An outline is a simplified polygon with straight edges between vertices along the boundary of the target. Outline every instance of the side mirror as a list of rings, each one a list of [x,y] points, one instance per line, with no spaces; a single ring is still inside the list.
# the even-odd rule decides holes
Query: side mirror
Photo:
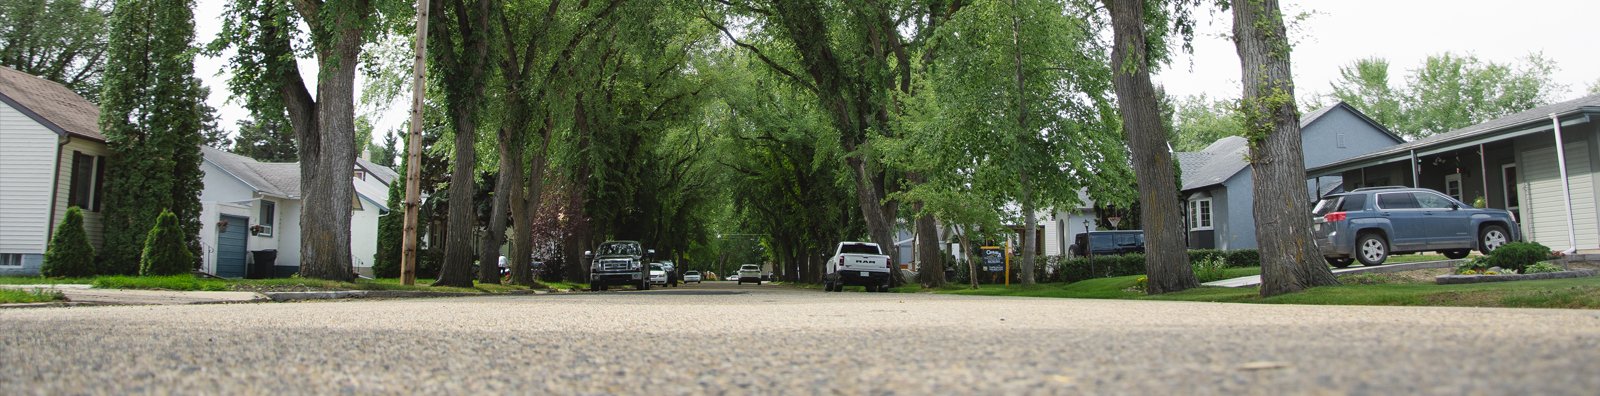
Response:
[[[646,252],[647,256],[651,256],[653,257],[656,253],[657,252],[653,249],[648,249]]]
[[[1451,203],[1451,210],[1459,210],[1460,208],[1459,204],[1453,203]]]
[[[587,257],[588,256],[593,256],[592,251],[589,251],[587,250],[583,252],[583,255]]]

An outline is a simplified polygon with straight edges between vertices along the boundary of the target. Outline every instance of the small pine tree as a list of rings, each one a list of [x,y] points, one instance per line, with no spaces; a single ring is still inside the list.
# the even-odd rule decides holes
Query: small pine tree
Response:
[[[390,187],[389,195],[387,199],[391,211],[379,219],[378,239],[377,243],[378,247],[373,266],[374,276],[378,278],[394,278],[400,276],[400,263],[402,259],[404,218],[405,212],[402,192],[404,183],[398,183]],[[403,167],[401,171],[402,176],[405,171]]]
[[[48,247],[41,270],[42,275],[49,277],[85,277],[95,275],[94,247],[90,244],[83,226],[83,218],[81,210],[74,206],[68,208],[64,218],[57,227]]]
[[[183,231],[179,225],[177,216],[171,211],[163,210],[157,219],[155,227],[150,230],[146,238],[140,262],[140,269],[139,274],[145,276],[156,276],[175,275],[189,273],[194,259],[193,254],[188,250]]]

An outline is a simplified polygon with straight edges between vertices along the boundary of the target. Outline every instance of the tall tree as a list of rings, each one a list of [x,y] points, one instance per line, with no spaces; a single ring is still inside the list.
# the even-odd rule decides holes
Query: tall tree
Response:
[[[1469,126],[1550,103],[1556,95],[1566,91],[1566,86],[1555,82],[1550,76],[1556,68],[1556,64],[1536,52],[1514,63],[1502,63],[1482,60],[1475,56],[1445,53],[1429,56],[1417,69],[1412,69],[1402,85],[1393,87],[1389,72],[1390,63],[1381,58],[1363,58],[1341,68],[1341,78],[1332,83],[1333,97],[1350,104],[1402,136],[1412,140]]]
[[[1235,100],[1212,99],[1204,94],[1200,95],[1186,97],[1174,103],[1172,147],[1175,151],[1186,152],[1200,151],[1215,141],[1228,136],[1237,136],[1244,127],[1236,109],[1237,105]]]
[[[209,49],[216,54],[229,47],[235,50],[230,88],[260,110],[285,111],[299,149],[303,211],[299,219],[301,228],[301,275],[313,278],[347,280],[353,277],[350,249],[350,228],[353,187],[349,177],[357,155],[352,146],[355,124],[355,79],[363,47],[382,31],[405,31],[405,24],[393,22],[414,15],[407,2],[376,0],[306,0],[286,2],[267,0],[243,0],[230,3],[223,31]],[[296,62],[297,53],[314,55],[318,69],[315,91],[306,85]]]
[[[98,103],[101,92],[101,80],[107,54],[107,23],[110,13],[110,0],[10,0],[0,3],[0,64],[30,74],[60,83],[92,102]]]
[[[471,287],[473,282],[471,268],[477,247],[472,244],[477,229],[476,212],[473,198],[475,189],[477,157],[476,149],[481,106],[490,64],[489,51],[493,32],[489,23],[491,9],[490,0],[432,0],[429,16],[437,22],[429,32],[431,65],[444,88],[445,105],[449,113],[450,124],[454,127],[454,157],[450,182],[448,231],[445,248],[445,259],[435,286]],[[498,230],[491,227],[487,231],[486,242],[497,246],[505,226],[503,222]],[[494,265],[488,257],[482,257],[484,270],[490,271]],[[483,282],[498,282],[497,276],[493,276]]]
[[[1243,93],[1240,107],[1246,123],[1245,136],[1250,142],[1250,163],[1252,168],[1254,216],[1262,270],[1261,296],[1272,296],[1337,283],[1313,240],[1308,206],[1304,196],[1305,171],[1298,112],[1295,101],[1290,65],[1291,48],[1277,0],[1233,0],[1234,39],[1241,62]]]
[[[1600,94],[1600,78],[1598,78],[1588,86],[1587,93],[1590,94]]]
[[[192,0],[121,0],[114,4],[110,26],[111,34],[101,107],[100,126],[113,152],[106,182],[106,228],[127,231],[107,234],[102,258],[108,272],[129,274],[137,272],[145,233],[152,228],[158,215],[168,210],[175,214],[179,231],[188,243],[189,257],[199,257],[198,240],[200,206],[199,191],[201,185],[200,156],[203,104],[199,80],[193,77],[193,54],[189,51],[194,37]]]
[[[1175,165],[1168,147],[1168,136],[1158,103],[1159,98],[1150,78],[1152,69],[1165,58],[1163,33],[1170,14],[1160,7],[1170,4],[1164,1],[1152,2],[1141,0],[1102,0],[1109,12],[1112,22],[1114,40],[1111,55],[1113,79],[1126,141],[1131,152],[1138,189],[1139,202],[1142,206],[1140,222],[1145,226],[1148,285],[1146,289],[1149,294],[1158,294],[1198,287],[1198,281],[1188,263],[1176,186],[1171,182],[1175,177]],[[1155,29],[1147,28],[1147,18],[1151,18]]]
[[[249,157],[264,162],[294,162],[298,160],[298,150],[286,120],[281,117],[256,117],[252,119],[239,120],[237,123],[239,134],[233,138],[231,152]]]

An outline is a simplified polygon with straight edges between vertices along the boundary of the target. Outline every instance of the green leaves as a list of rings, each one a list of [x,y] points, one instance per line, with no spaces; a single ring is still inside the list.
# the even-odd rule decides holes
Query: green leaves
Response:
[[[1420,67],[1412,69],[1402,85],[1393,87],[1389,73],[1390,63],[1382,58],[1361,59],[1341,68],[1341,79],[1333,83],[1333,96],[1359,109],[1396,133],[1412,140],[1472,125],[1549,103],[1566,88],[1549,78],[1557,65],[1535,52],[1517,62],[1508,64],[1481,60],[1474,55],[1444,53],[1428,57]]]

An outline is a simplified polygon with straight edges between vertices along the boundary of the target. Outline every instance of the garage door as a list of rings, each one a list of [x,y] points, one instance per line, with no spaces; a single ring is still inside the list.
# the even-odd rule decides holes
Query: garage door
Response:
[[[1564,250],[1572,247],[1569,243],[1566,202],[1563,195],[1555,147],[1525,151],[1523,155],[1523,169],[1526,182],[1520,192],[1525,218],[1521,220],[1527,238],[1556,250]],[[1589,151],[1585,141],[1566,145],[1566,158],[1572,205],[1573,223],[1579,248],[1593,248],[1596,241],[1600,241],[1600,229],[1596,223],[1596,199],[1590,167]]]
[[[217,238],[217,276],[228,278],[243,278],[246,274],[246,225],[250,223],[248,218],[223,215],[221,219],[230,226],[219,227]]]

